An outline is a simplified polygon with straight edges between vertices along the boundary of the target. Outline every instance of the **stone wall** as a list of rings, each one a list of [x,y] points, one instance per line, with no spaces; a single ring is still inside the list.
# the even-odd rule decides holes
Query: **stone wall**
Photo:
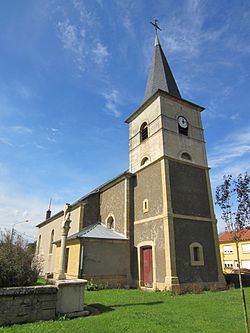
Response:
[[[88,315],[87,311],[84,311],[84,288],[87,281],[82,279],[76,279],[72,280],[59,280],[61,281],[51,280],[52,285],[42,286],[20,287],[0,288],[0,325],[7,325],[17,323],[23,323],[32,322],[40,320],[51,320],[55,319],[57,315],[65,315],[71,318],[86,315]]]
[[[37,286],[33,287],[20,287],[4,288],[0,288],[0,325],[4,325],[8,324],[30,322],[41,320],[50,320],[55,319],[56,315],[57,290],[57,286]]]

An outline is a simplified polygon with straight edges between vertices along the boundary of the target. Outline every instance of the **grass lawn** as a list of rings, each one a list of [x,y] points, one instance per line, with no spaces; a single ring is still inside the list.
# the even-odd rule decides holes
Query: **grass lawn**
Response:
[[[241,302],[240,289],[232,289],[232,290],[221,292],[206,292],[202,294],[171,295],[170,293],[152,292],[145,292],[138,290],[106,290],[86,292],[85,304],[100,304],[104,312],[99,315],[86,317],[70,320],[63,320],[31,323],[0,328],[0,333],[4,332],[33,333],[79,333],[84,332],[93,333],[97,332],[101,333],[110,332],[116,333],[125,332],[138,333],[136,332],[149,333],[160,332],[177,333],[189,332],[220,333],[236,333],[245,332]],[[246,288],[246,296],[250,311],[250,288]]]

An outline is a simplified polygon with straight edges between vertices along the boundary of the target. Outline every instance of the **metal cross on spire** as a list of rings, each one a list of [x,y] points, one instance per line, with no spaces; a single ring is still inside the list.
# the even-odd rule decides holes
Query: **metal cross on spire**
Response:
[[[154,26],[155,30],[156,36],[158,36],[158,34],[157,30],[163,31],[162,30],[158,25],[158,19],[155,19],[154,22],[149,22]]]

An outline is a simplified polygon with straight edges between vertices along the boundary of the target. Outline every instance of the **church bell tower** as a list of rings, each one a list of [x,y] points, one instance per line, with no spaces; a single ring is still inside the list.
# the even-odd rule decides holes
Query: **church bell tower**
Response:
[[[136,175],[136,183],[134,187],[134,245],[137,249],[137,253],[132,260],[139,263],[138,277],[134,272],[134,280],[138,279],[138,286],[172,290],[191,290],[197,288],[224,288],[224,282],[220,261],[216,223],[216,219],[214,214],[208,167],[201,115],[204,108],[182,98],[176,82],[156,34],[153,58],[147,82],[143,104],[126,120],[129,126],[129,171]],[[145,268],[148,264],[147,260],[151,261],[151,270]]]

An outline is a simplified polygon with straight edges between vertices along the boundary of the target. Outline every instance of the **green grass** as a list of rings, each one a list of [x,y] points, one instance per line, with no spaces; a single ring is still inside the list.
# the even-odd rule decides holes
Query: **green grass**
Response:
[[[90,304],[100,304],[104,312],[99,315],[69,320],[64,320],[40,322],[30,324],[16,325],[0,328],[0,333],[4,332],[31,333],[79,333],[83,332],[94,333],[101,333],[110,332],[114,333],[127,332],[135,333],[139,332],[146,333],[163,332],[174,333],[209,333],[229,333],[231,332],[236,333],[245,332],[241,302],[240,289],[221,292],[207,292],[200,294],[172,295],[170,293],[152,292],[145,292],[138,290],[104,290],[93,292],[86,292],[85,303]],[[246,288],[246,296],[250,311],[250,288]]]

